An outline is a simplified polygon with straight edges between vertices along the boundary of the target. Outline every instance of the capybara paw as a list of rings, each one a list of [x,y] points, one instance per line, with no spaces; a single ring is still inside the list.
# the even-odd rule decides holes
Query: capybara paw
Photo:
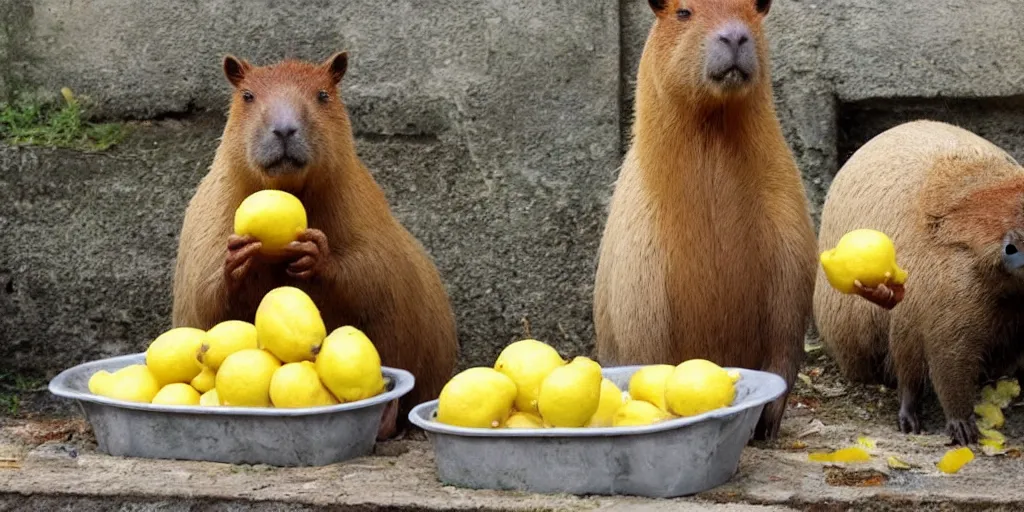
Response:
[[[299,235],[298,239],[287,246],[290,262],[286,272],[293,277],[303,279],[308,279],[320,273],[324,264],[329,258],[329,249],[326,236],[322,231],[314,229],[308,229]]]
[[[778,410],[777,404],[774,402],[766,406],[754,430],[753,439],[759,441],[773,441],[777,438],[781,424],[781,414]]]
[[[950,437],[953,444],[964,446],[977,443],[979,435],[979,432],[975,421],[973,415],[965,419],[952,419],[947,422],[947,432]]]
[[[886,309],[892,309],[903,300],[905,291],[904,286],[899,284],[883,284],[873,287],[866,287],[857,279],[854,284],[858,294],[863,298],[877,305]]]
[[[385,441],[394,437],[397,433],[397,423],[399,407],[399,403],[396,399],[386,404],[383,412],[380,425],[377,436],[377,441]]]
[[[921,424],[918,415],[914,412],[901,407],[899,414],[899,426],[900,432],[907,434],[911,433],[914,434],[921,434]]]
[[[242,281],[251,267],[254,259],[258,254],[262,245],[255,237],[249,236],[230,235],[228,239],[228,246],[224,269],[225,277],[229,285],[236,285]]]

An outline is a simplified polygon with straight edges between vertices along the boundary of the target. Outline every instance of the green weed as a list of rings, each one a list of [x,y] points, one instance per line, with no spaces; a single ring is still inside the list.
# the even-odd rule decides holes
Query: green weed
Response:
[[[122,141],[128,133],[128,127],[121,123],[92,123],[84,119],[84,109],[80,101],[74,97],[69,89],[65,88],[61,90],[64,101],[47,103],[36,101],[21,100],[10,103],[0,103],[0,138],[10,144],[67,148],[90,152],[106,150]]]

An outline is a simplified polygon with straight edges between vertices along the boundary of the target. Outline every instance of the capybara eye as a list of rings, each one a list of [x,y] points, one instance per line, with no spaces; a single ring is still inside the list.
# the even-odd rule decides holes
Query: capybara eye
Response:
[[[687,20],[692,16],[692,12],[688,9],[680,9],[676,11],[677,17],[678,19],[683,20]]]
[[[755,5],[757,12],[764,14],[768,14],[767,13],[771,6],[772,2],[771,0],[756,0]]]
[[[253,101],[254,99],[254,95],[249,91],[243,91],[242,93],[242,97],[244,101],[248,103]]]
[[[327,91],[319,90],[318,97],[319,101],[325,103],[329,101],[330,97],[330,96]]]

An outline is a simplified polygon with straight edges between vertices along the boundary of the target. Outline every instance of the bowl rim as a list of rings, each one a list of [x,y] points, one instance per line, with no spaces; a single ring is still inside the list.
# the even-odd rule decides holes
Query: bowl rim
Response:
[[[213,407],[193,405],[166,405],[118,400],[72,389],[67,383],[72,375],[82,373],[91,374],[103,367],[122,363],[121,367],[133,364],[145,364],[145,353],[141,352],[86,362],[66,369],[49,381],[48,390],[53,394],[59,397],[124,409],[131,409],[151,412],[182,413],[201,415],[290,417],[329,414],[362,409],[386,403],[406,395],[414,388],[415,378],[410,372],[396,368],[381,366],[385,380],[390,379],[393,384],[393,389],[367,399],[327,406],[294,408],[217,406]]]
[[[738,370],[742,379],[749,379],[755,382],[752,392],[741,402],[693,416],[675,418],[649,425],[621,427],[599,427],[577,428],[556,427],[550,428],[494,429],[462,427],[444,424],[429,417],[437,411],[438,399],[419,404],[409,412],[408,417],[413,424],[429,433],[450,435],[462,437],[514,438],[548,438],[552,437],[573,438],[621,436],[646,434],[678,429],[712,420],[727,419],[742,412],[771,402],[783,395],[788,387],[782,377],[770,372],[733,367],[725,367],[727,371]],[[626,366],[610,366],[602,369],[602,374],[607,377],[611,374],[632,373],[647,365],[630,365]]]

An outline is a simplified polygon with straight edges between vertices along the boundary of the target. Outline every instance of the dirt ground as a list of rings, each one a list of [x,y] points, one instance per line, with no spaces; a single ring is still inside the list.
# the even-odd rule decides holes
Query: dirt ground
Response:
[[[25,408],[16,415],[0,416],[0,509],[44,510],[71,505],[144,510],[244,509],[311,510],[344,504],[357,510],[651,510],[690,508],[705,510],[966,510],[1021,510],[1024,506],[1024,460],[1016,449],[1024,433],[1024,413],[1017,403],[1005,410],[1006,455],[988,456],[974,446],[975,458],[955,474],[943,474],[934,465],[950,447],[943,431],[942,413],[933,396],[926,401],[924,421],[929,433],[917,437],[896,431],[898,403],[894,389],[847,384],[822,350],[810,347],[803,375],[795,387],[780,439],[772,443],[754,443],[745,450],[738,473],[725,485],[694,497],[658,501],[628,497],[584,497],[457,489],[437,482],[430,445],[420,431],[400,440],[377,445],[375,456],[319,468],[275,468],[178,461],[122,459],[97,453],[90,426],[78,416],[55,413],[65,410],[36,389],[20,400]],[[868,462],[836,464],[809,461],[808,453],[851,447],[863,436],[875,444]],[[886,463],[890,455],[912,467],[893,470]],[[46,412],[31,411],[32,404]]]

